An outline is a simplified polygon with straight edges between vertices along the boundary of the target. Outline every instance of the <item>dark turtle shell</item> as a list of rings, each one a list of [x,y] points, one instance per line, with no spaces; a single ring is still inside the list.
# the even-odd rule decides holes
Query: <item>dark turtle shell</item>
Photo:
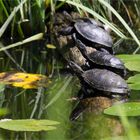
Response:
[[[73,70],[77,76],[78,76],[81,81],[82,84],[87,84],[91,88],[96,89],[102,91],[110,92],[116,94],[125,95],[129,95],[130,91],[128,86],[124,79],[122,77],[115,73],[111,71],[104,69],[92,69],[85,71],[82,70],[82,68],[72,61],[69,61],[69,65]]]
[[[81,52],[83,56],[87,59],[88,62],[89,60],[89,64],[92,68],[92,63],[97,65],[93,65],[94,67],[98,68],[102,68],[107,69],[119,74],[119,75],[126,76],[126,69],[123,62],[118,58],[111,54],[105,50],[99,51],[94,48],[90,47],[86,47],[86,45],[84,45],[78,38],[77,40],[74,33],[73,38],[74,38],[76,43],[77,43],[77,46]]]
[[[112,47],[113,43],[112,39],[108,32],[107,31],[96,24],[94,24],[91,22],[77,21],[74,25],[75,28],[80,35],[84,38],[93,43],[97,43],[107,47]]]
[[[92,70],[88,70],[82,73],[83,80],[89,85],[94,88],[99,90],[104,91],[110,92],[118,94],[127,94],[129,93],[129,89],[127,84],[123,78],[122,78],[118,75],[108,70],[102,69],[90,69]]]
[[[125,67],[123,62],[118,58],[113,55],[109,54],[110,53],[102,52],[97,50],[89,54],[87,54],[87,57],[91,62],[101,65],[109,66],[114,68],[119,69],[125,70]]]

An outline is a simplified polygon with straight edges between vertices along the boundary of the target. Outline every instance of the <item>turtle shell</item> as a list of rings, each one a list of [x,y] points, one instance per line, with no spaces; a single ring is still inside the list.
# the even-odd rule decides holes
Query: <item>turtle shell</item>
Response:
[[[118,58],[113,55],[109,54],[110,53],[102,52],[97,50],[89,54],[87,54],[87,58],[94,63],[101,65],[109,66],[114,68],[119,69],[125,70],[125,67],[123,62]]]
[[[84,81],[89,85],[94,88],[99,90],[104,91],[110,92],[118,94],[127,94],[129,93],[129,89],[127,84],[123,78],[122,78],[118,75],[108,70],[102,69],[104,70],[100,69],[91,69],[93,70],[88,70],[83,73],[82,76]]]
[[[75,28],[80,35],[84,38],[93,43],[101,44],[102,45],[108,47],[112,47],[113,43],[112,39],[108,32],[96,24],[95,24],[88,22],[77,21],[74,25]]]

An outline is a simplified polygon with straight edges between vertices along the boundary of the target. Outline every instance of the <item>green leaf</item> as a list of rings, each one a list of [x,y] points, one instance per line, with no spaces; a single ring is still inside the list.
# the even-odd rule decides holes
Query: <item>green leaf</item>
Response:
[[[140,54],[131,55],[127,54],[123,55],[125,54],[121,55],[116,55],[117,57],[121,59],[121,60],[125,62],[132,61],[140,61]]]
[[[121,59],[124,63],[126,67],[127,68],[132,71],[136,71],[140,72],[140,55],[136,54],[137,55],[117,55],[117,57]]]
[[[127,84],[128,83],[130,88],[134,90],[140,90],[140,74],[137,74],[131,77],[129,77],[129,79],[127,80]]]
[[[56,125],[60,123],[55,121],[49,120],[41,120],[29,119],[17,120],[3,119],[5,120],[1,120],[0,123],[0,128],[1,128],[14,131],[46,131],[56,129],[56,127],[52,125]]]
[[[0,29],[0,37],[1,37],[7,28],[8,26],[11,22],[11,20],[15,17],[15,13],[16,14],[18,10],[20,10],[23,5],[27,0],[23,0],[19,5],[14,8],[12,12],[4,23]]]
[[[101,139],[102,140],[128,140],[128,137],[126,136],[117,136],[115,137],[109,137]],[[140,138],[140,136],[135,136],[135,138],[134,136],[135,140],[139,140]]]
[[[108,8],[119,20],[122,24],[127,30],[129,33],[133,38],[138,45],[138,48],[140,48],[140,42],[138,38],[130,27],[127,23],[119,14],[109,3],[104,0],[98,0],[98,1]]]
[[[36,34],[30,37],[23,40],[9,45],[4,47],[0,48],[0,52],[3,51],[16,47],[30,42],[43,39],[43,33],[39,33],[37,34]]]
[[[137,74],[133,76],[128,79],[127,82],[128,83],[134,84],[135,83],[140,83],[140,74]]]
[[[126,103],[114,105],[113,106],[106,109],[104,111],[105,114],[117,116],[140,116],[140,102],[128,102]]]
[[[130,89],[136,90],[140,90],[140,84],[129,84]]]
[[[125,63],[126,68],[127,68],[132,71],[136,71],[140,72],[140,61],[133,61]]]

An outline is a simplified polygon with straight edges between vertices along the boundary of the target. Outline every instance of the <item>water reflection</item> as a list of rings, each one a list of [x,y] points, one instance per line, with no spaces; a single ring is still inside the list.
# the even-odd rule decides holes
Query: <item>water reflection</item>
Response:
[[[124,134],[124,130],[123,127],[118,118],[112,117],[107,116],[103,114],[103,110],[108,107],[112,105],[114,101],[112,99],[105,97],[91,97],[93,98],[88,98],[81,100],[74,110],[72,112],[70,118],[72,120],[74,120],[73,125],[73,131],[75,134],[75,139],[85,140],[99,140],[102,138],[108,137],[119,136]]]

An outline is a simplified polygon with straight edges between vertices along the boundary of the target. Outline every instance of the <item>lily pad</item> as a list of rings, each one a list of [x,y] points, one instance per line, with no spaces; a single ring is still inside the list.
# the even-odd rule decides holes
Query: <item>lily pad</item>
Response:
[[[105,114],[117,116],[140,116],[140,102],[128,102],[126,103],[114,105],[113,106],[106,109],[104,111]]]
[[[121,59],[124,63],[126,67],[127,68],[132,71],[136,71],[140,72],[140,55],[138,54],[134,55],[117,55],[117,57]]]
[[[121,59],[121,60],[125,62],[132,61],[140,61],[140,54],[130,55],[132,54],[124,54],[126,55],[122,54],[124,55],[117,55],[115,56]]]
[[[125,67],[132,71],[135,71],[140,72],[140,61],[129,61],[131,62],[126,62],[125,65]]]
[[[126,136],[118,136],[116,137],[109,137],[101,139],[102,140],[126,140],[130,139]],[[139,140],[140,138],[140,136],[134,136],[134,138],[135,140]]]
[[[130,88],[134,90],[140,90],[140,74],[137,74],[133,76],[128,79],[127,82],[128,83]]]
[[[50,120],[40,120],[30,119],[14,120],[8,119],[4,119],[0,121],[0,128],[1,128],[14,131],[45,131],[57,129],[56,128],[56,126],[54,126],[59,124],[59,122]]]
[[[129,84],[129,88],[133,90],[140,90],[140,84],[139,83],[137,84]]]

